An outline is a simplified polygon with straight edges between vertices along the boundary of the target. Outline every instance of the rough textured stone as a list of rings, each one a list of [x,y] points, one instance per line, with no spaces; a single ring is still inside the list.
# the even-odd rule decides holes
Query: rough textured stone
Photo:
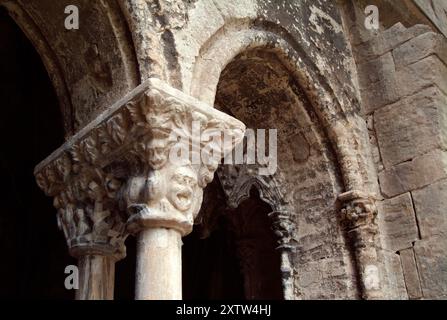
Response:
[[[446,165],[447,157],[446,153],[440,150],[436,150],[421,156],[417,157],[410,161],[399,164],[383,171],[379,173],[379,179],[382,193],[389,198],[399,194],[424,187],[446,177]]]
[[[399,87],[399,92],[401,96],[408,96],[434,84],[438,86],[443,92],[447,94],[447,65],[442,62],[436,55],[432,55],[405,67],[397,71],[395,76]]]
[[[385,247],[390,250],[395,252],[406,248],[412,247],[412,243],[418,239],[418,232],[416,220],[410,193],[405,193],[405,194],[389,199],[382,201],[379,205],[379,215],[384,233],[385,241]]]
[[[383,250],[379,252],[379,254],[385,265],[386,273],[382,275],[384,284],[385,284],[386,296],[387,299],[398,300],[404,300],[408,299],[408,295],[406,291],[406,285],[405,280],[403,275],[402,266],[400,262],[399,256],[395,253]]]
[[[368,60],[382,55],[390,51],[401,44],[405,42],[418,35],[431,31],[429,27],[422,25],[416,25],[408,29],[404,27],[401,23],[397,23],[392,27],[377,34],[377,36],[366,42],[361,44],[355,48],[356,52],[360,60]]]
[[[439,236],[447,234],[447,215],[446,211],[447,203],[447,180],[443,180],[430,185],[420,190],[413,191],[412,193],[418,222],[422,238],[427,239],[435,235]]]
[[[378,141],[383,162],[385,168],[389,168],[393,165],[409,160],[436,148],[445,148],[444,138],[446,131],[447,122],[446,115],[447,98],[437,87],[433,86],[398,102],[380,109],[374,113],[375,127]]]
[[[429,1],[423,0],[414,0],[415,4],[419,7],[436,27],[447,37],[447,5],[445,1],[441,0],[433,0]]]
[[[393,56],[390,51],[389,53],[372,60],[367,61],[358,65],[359,71],[359,81],[360,87],[365,88],[369,88],[373,84],[380,81],[382,79],[392,77],[395,71],[395,66]]]
[[[391,104],[395,102],[400,98],[400,94],[398,88],[395,77],[393,73],[390,77],[384,78],[377,82],[369,84],[369,85],[361,90],[361,94],[363,102],[363,113],[368,114],[386,105]]]
[[[428,32],[410,40],[393,50],[393,54],[396,65],[396,70],[416,62],[431,55],[435,55],[445,64],[447,64],[447,41],[442,35],[432,32]]]
[[[447,279],[447,246],[445,238],[433,237],[429,240],[424,240],[416,242],[414,249],[418,269],[421,280],[423,297],[427,299],[447,299],[447,282],[444,280]]]
[[[422,291],[418,272],[415,259],[414,254],[413,248],[408,248],[399,252],[400,257],[405,280],[406,288],[410,299],[418,299],[422,297]]]
[[[65,164],[66,157],[37,177],[39,184],[48,190],[59,189],[56,203],[65,232],[74,223],[79,225],[81,235],[89,234],[89,223],[95,220],[101,226],[104,209],[117,210],[117,195],[149,197],[151,217],[157,208],[164,211],[171,202],[181,206],[193,192],[176,193],[174,201],[161,193],[146,192],[154,180],[172,187],[171,169],[162,171],[154,167],[164,155],[157,154],[164,149],[156,135],[169,133],[169,129],[151,132],[149,141],[134,144],[148,133],[147,124],[156,121],[166,122],[164,115],[156,118],[134,104],[119,104],[126,93],[148,78],[157,78],[186,99],[196,98],[241,120],[251,128],[278,129],[278,173],[267,178],[251,174],[248,167],[219,174],[217,185],[226,190],[217,208],[237,207],[254,189],[259,193],[259,200],[273,211],[270,214],[277,218],[272,223],[281,251],[281,271],[287,283],[285,298],[408,298],[420,295],[415,283],[415,266],[411,266],[407,250],[416,241],[416,259],[423,275],[422,289],[427,297],[445,297],[443,250],[431,249],[424,239],[437,234],[440,246],[445,242],[442,210],[444,192],[435,182],[446,177],[445,149],[447,139],[445,97],[440,92],[446,93],[445,40],[433,33],[433,26],[419,25],[429,21],[416,7],[409,13],[402,9],[408,7],[389,0],[376,0],[380,8],[380,30],[366,31],[364,11],[368,1],[301,0],[117,0],[117,1],[62,0],[0,0],[1,5],[6,5],[42,57],[60,96],[70,146],[68,155],[83,164],[72,166]],[[65,4],[78,4],[81,14],[80,30],[66,31],[63,27]],[[175,254],[176,263],[151,274],[154,283],[167,278],[156,274],[173,267],[177,275],[175,297],[181,291],[179,277],[179,251]],[[424,242],[419,243],[410,190],[419,198],[417,214],[423,231]],[[126,183],[128,169],[156,174],[154,178],[136,175]],[[212,180],[215,168],[201,168],[201,180]],[[381,198],[377,181],[379,180],[382,196],[395,197],[379,203],[379,218],[376,219],[376,199]],[[76,206],[88,208],[88,213],[77,211],[74,219],[71,210],[75,198]],[[174,124],[189,112],[177,106]],[[191,180],[190,174],[178,172],[176,180]],[[140,216],[140,201],[134,207],[133,217]],[[150,157],[162,157],[150,165],[145,162]],[[172,98],[160,110],[166,112],[172,104]],[[194,221],[188,212],[188,233]],[[445,13],[432,1],[437,15]],[[128,145],[139,149],[123,154]],[[116,100],[122,110],[113,114]],[[395,251],[402,250],[402,264]],[[161,284],[157,296],[167,290]],[[110,164],[110,157],[123,157]],[[202,207],[214,212],[205,202]],[[165,236],[155,234],[155,241]],[[140,280],[145,277],[143,265]],[[379,238],[386,244],[380,248]],[[73,176],[73,188],[68,178]]]

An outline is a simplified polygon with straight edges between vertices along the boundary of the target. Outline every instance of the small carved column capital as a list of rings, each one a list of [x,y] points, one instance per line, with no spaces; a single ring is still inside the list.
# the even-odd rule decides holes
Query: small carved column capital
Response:
[[[57,211],[57,220],[59,228],[63,231],[71,255],[77,258],[84,255],[102,255],[111,257],[116,260],[122,259],[125,255],[124,241],[125,237],[125,221],[117,206],[115,199],[116,193],[121,186],[121,181],[106,173],[99,168],[95,168],[84,163],[80,165],[75,160],[77,156],[64,151],[57,159],[49,163],[36,173],[36,179],[39,186],[47,195],[53,197],[53,204]]]
[[[377,215],[377,210],[374,197],[368,195],[360,191],[353,190],[342,194],[338,197],[342,204],[341,214],[346,227],[347,234],[351,243],[356,261],[360,285],[362,289],[362,297],[365,299],[379,299],[383,298],[377,250],[377,238],[378,228],[376,219]]]
[[[353,190],[342,194],[337,198],[342,202],[342,207],[341,212],[343,220],[346,224],[349,231],[360,227],[364,228],[368,228],[372,233],[377,233],[377,226],[376,222],[377,210],[374,197],[366,195],[366,194],[360,191]]]

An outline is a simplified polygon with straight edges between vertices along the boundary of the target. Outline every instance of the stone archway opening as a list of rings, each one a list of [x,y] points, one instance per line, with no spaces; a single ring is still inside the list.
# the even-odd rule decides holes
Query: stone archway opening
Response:
[[[283,59],[282,51],[275,46],[268,46],[250,48],[235,56],[221,72],[215,95],[215,107],[242,121],[250,129],[276,130],[277,142],[276,158],[277,162],[277,170],[272,176],[259,176],[258,168],[263,165],[257,160],[255,165],[228,166],[229,170],[224,169],[218,172],[226,204],[236,207],[249,197],[249,186],[257,186],[262,198],[274,209],[270,217],[275,217],[269,224],[278,236],[277,250],[280,255],[280,265],[277,270],[281,270],[282,298],[289,299],[301,298],[306,299],[319,298],[325,295],[324,286],[332,285],[333,279],[325,277],[327,263],[340,265],[347,269],[335,280],[341,283],[339,291],[348,293],[350,284],[350,266],[345,254],[347,248],[338,217],[336,201],[343,188],[342,179],[334,147],[318,113],[317,102],[309,89],[314,85],[298,77],[296,70],[291,70],[289,62]],[[306,280],[316,273],[321,274],[321,279],[310,283]],[[265,141],[266,154],[270,154],[268,138]],[[205,200],[202,210],[210,205]]]
[[[72,299],[75,291],[65,290],[64,283],[66,275],[64,271],[67,265],[77,263],[68,255],[64,238],[58,228],[51,199],[45,196],[37,187],[33,173],[35,165],[64,142],[63,122],[56,94],[41,59],[33,46],[4,9],[0,8],[0,70],[0,99],[2,107],[2,115],[0,119],[0,144],[2,149],[0,156],[2,190],[0,194],[2,205],[0,212],[0,250],[5,258],[0,265],[0,297],[52,299]]]
[[[309,136],[314,136],[315,132],[309,129],[316,121],[310,104],[291,74],[273,51],[259,48],[247,51],[235,57],[221,73],[216,95],[215,104],[217,108],[244,122],[249,129],[266,129],[265,149],[267,154],[271,155],[269,142],[270,130],[275,130],[278,139],[276,156],[278,167],[273,176],[279,175],[281,164],[305,163],[310,156],[310,147]],[[222,242],[232,238],[232,246],[225,246],[234,255],[232,259],[238,263],[240,277],[227,275],[228,279],[225,284],[242,280],[239,290],[243,289],[243,297],[249,299],[282,299],[286,296],[283,285],[288,281],[281,272],[283,262],[282,251],[278,248],[283,239],[278,239],[272,230],[274,221],[268,215],[279,207],[281,203],[276,203],[275,209],[261,199],[256,187],[251,186],[249,190],[241,190],[251,183],[244,183],[255,178],[252,172],[258,172],[259,162],[253,165],[243,164],[238,166],[243,169],[237,171],[242,172],[237,178],[225,176],[230,174],[220,169],[218,185],[223,189],[218,197],[209,194],[218,192],[219,187],[209,187],[206,192],[201,214],[210,218],[202,223],[206,230],[213,229],[209,225],[224,226],[230,232],[222,236]],[[185,241],[184,251],[185,267],[184,280],[186,293],[188,293],[188,256],[193,256],[195,250],[190,247],[197,248],[202,245],[195,234],[201,231],[197,226],[192,236]],[[211,232],[208,240],[201,241],[218,242],[217,235]],[[220,186],[222,178],[232,180],[229,184],[224,183]],[[269,203],[279,202],[284,199],[269,199]],[[207,272],[202,268],[196,279]],[[225,278],[220,270],[218,277]],[[235,208],[231,209],[230,202]],[[218,295],[213,297],[224,298]]]
[[[204,221],[195,228],[192,234],[184,238],[183,255],[183,293],[185,299],[217,299],[278,300],[283,299],[280,266],[280,253],[277,249],[277,239],[271,227],[271,220],[268,214],[273,211],[270,206],[260,198],[259,193],[255,187],[251,188],[249,197],[241,202],[237,208],[231,209],[226,205],[217,176],[211,185],[205,191],[205,198],[200,215]]]

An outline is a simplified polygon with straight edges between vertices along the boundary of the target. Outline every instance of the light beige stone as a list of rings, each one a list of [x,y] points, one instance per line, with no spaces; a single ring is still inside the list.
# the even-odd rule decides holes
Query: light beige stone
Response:
[[[422,286],[423,298],[428,299],[447,299],[447,282],[444,280],[447,279],[447,245],[444,237],[433,237],[429,239],[416,242],[414,249],[418,270]]]
[[[447,40],[440,34],[433,32],[428,32],[412,39],[398,47],[394,49],[392,53],[396,64],[396,69],[402,68],[425,58],[431,55],[435,55],[445,64],[447,64]]]
[[[394,165],[407,161],[424,154],[436,148],[445,148],[446,121],[446,114],[447,98],[436,86],[432,86],[398,102],[380,109],[374,113],[375,127],[381,155],[385,168],[389,168]]]
[[[431,55],[419,61],[409,65],[397,71],[395,76],[398,84],[399,92],[400,96],[408,96],[434,84],[438,86],[443,92],[447,94],[447,65],[442,62],[436,55]]]
[[[411,299],[418,299],[422,297],[422,291],[418,272],[415,259],[414,254],[413,248],[409,248],[404,250],[399,251],[400,259],[401,259],[402,267],[405,279],[406,289],[408,293],[408,297]]]
[[[387,197],[391,197],[413,190],[421,188],[446,177],[446,163],[447,159],[446,153],[440,150],[436,150],[415,158],[410,161],[396,165],[379,173],[379,179],[382,193]]]
[[[447,182],[445,179],[421,189],[412,192],[416,214],[422,238],[424,239],[428,239],[433,236],[441,236],[447,234],[447,215],[445,209],[447,205]]]
[[[385,239],[385,247],[390,250],[396,252],[400,250],[412,247],[412,243],[418,239],[418,230],[410,192],[405,194],[380,202],[378,206],[381,225]]]

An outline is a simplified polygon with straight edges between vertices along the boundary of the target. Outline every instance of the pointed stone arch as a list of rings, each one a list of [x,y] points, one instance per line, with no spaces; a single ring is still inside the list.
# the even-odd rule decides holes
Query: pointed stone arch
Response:
[[[341,184],[338,193],[338,203],[335,207],[347,208],[336,216],[340,228],[348,230],[348,235],[353,229],[354,237],[349,237],[353,246],[358,282],[361,289],[360,294],[365,298],[373,298],[382,296],[378,279],[380,275],[376,251],[377,244],[376,211],[374,204],[377,192],[377,181],[371,160],[366,124],[361,116],[357,92],[350,94],[343,87],[343,83],[331,82],[322,75],[325,65],[318,61],[314,61],[313,55],[305,50],[305,44],[294,38],[280,26],[268,22],[255,20],[249,22],[231,21],[213,34],[201,49],[195,64],[190,89],[191,95],[209,104],[214,104],[219,82],[225,68],[241,54],[255,50],[267,52],[276,56],[295,79],[316,116],[318,125],[334,151],[335,157],[334,163],[341,172]],[[357,246],[363,241],[368,242],[370,247],[366,251]],[[358,209],[363,214],[353,217],[348,213]],[[369,286],[368,273],[374,278],[374,286]],[[363,233],[358,226],[374,226]],[[252,182],[252,185],[263,186],[262,181]],[[247,188],[241,190],[244,194]]]

